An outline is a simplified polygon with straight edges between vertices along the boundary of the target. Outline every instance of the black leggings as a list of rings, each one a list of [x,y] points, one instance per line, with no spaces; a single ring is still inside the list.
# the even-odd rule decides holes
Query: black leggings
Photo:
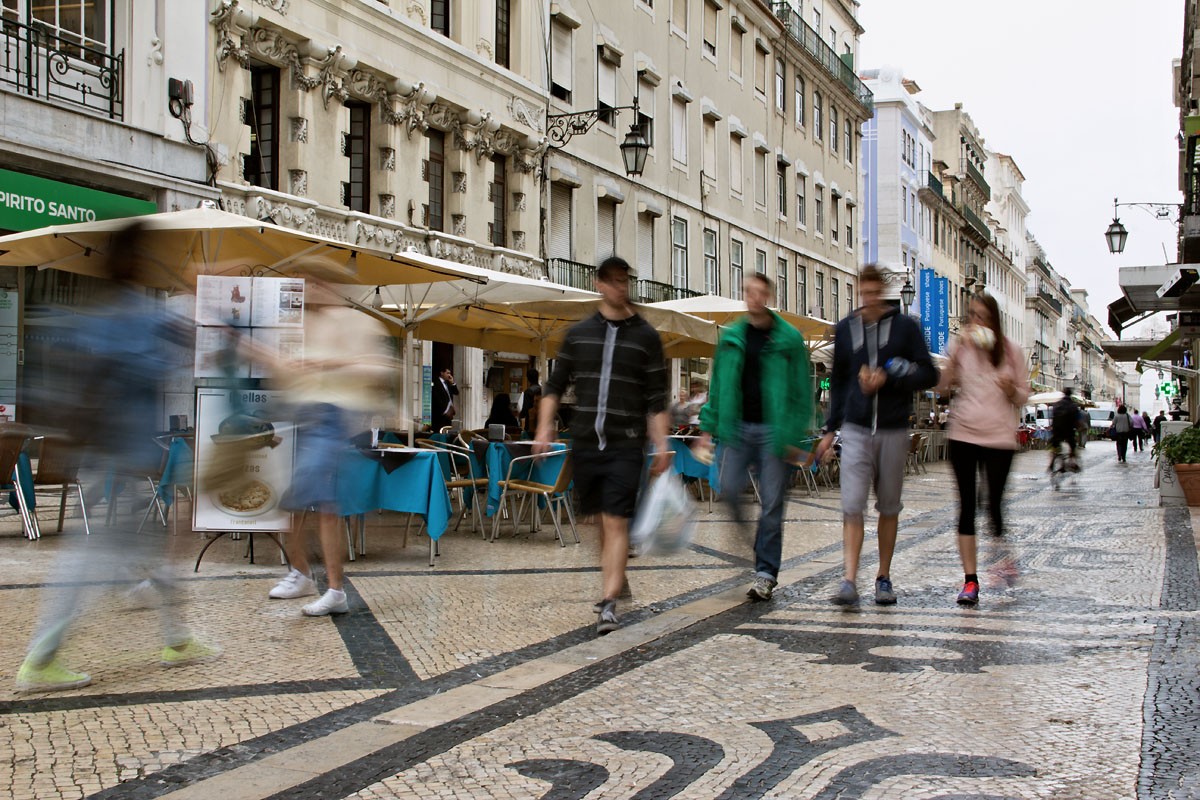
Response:
[[[1126,461],[1128,444],[1129,444],[1130,434],[1127,432],[1123,433],[1117,433],[1113,434],[1116,444],[1116,450],[1118,461]]]
[[[976,488],[977,466],[982,463],[986,474],[989,511],[995,535],[1003,535],[1002,506],[1004,489],[1015,451],[1007,449],[996,449],[951,439],[949,443],[949,457],[955,476],[959,492],[960,511],[958,529],[960,535],[975,536]]]

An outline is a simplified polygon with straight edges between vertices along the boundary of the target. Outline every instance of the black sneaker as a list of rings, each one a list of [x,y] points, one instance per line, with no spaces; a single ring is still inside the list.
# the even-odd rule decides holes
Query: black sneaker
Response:
[[[603,604],[601,611],[600,610],[597,626],[597,634],[602,636],[616,630],[621,626],[615,612],[616,604],[616,600],[606,600]]]
[[[751,586],[747,592],[747,596],[756,601],[769,601],[772,596],[773,590],[777,584],[775,580],[761,576],[756,576]]]

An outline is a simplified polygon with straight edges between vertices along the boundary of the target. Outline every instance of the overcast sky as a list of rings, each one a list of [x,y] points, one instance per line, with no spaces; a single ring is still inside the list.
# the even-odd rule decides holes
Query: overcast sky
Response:
[[[918,99],[933,110],[946,109],[961,101],[979,129],[989,150],[1011,154],[1026,177],[1022,194],[1032,210],[1027,226],[1046,250],[1051,264],[1075,286],[1088,289],[1091,312],[1106,325],[1108,304],[1119,295],[1116,270],[1121,266],[1161,264],[1176,260],[1175,227],[1135,208],[1121,209],[1120,216],[1130,235],[1123,255],[1109,255],[1102,235],[1112,218],[1112,200],[1180,203],[1177,172],[1178,112],[1173,103],[1171,62],[1182,52],[1183,0],[1132,3],[1127,0],[1010,0],[1002,4],[962,0],[861,0],[859,20],[866,30],[861,39],[859,69],[893,66],[922,87]]]

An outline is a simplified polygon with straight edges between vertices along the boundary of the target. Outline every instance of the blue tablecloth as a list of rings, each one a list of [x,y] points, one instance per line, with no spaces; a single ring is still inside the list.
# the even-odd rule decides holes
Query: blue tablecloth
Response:
[[[499,482],[507,478],[508,468],[513,458],[509,448],[510,443],[493,442],[487,447],[486,460],[488,483],[488,495],[486,513],[489,518],[496,513],[502,491]],[[521,473],[514,472],[514,478],[552,485],[556,483],[566,458],[553,458],[534,462],[532,473],[526,470]],[[566,444],[556,442],[551,444],[551,452],[567,450]],[[532,447],[521,447],[517,450],[520,455],[532,454]]]
[[[691,449],[691,444],[700,440],[690,437],[669,437],[668,441],[674,453],[673,466],[675,472],[685,477],[703,479],[714,485],[718,482],[719,461],[715,456],[711,464],[705,464],[697,459]]]
[[[405,455],[411,456],[409,461],[389,472],[380,461],[367,457],[354,448],[345,452],[339,465],[337,484],[338,501],[341,513],[348,516],[362,514],[379,509],[420,514],[425,518],[428,535],[436,541],[445,531],[452,512],[439,455],[436,451],[406,451]]]

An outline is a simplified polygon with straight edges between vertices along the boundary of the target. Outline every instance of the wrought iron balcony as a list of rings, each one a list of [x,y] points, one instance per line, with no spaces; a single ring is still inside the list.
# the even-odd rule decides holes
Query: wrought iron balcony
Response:
[[[637,302],[650,303],[681,299],[689,297],[698,296],[699,292],[694,291],[651,280],[640,279],[637,281],[636,298]]]
[[[773,13],[783,23],[791,38],[814,57],[829,74],[844,85],[864,108],[869,116],[874,113],[874,105],[873,94],[857,76],[852,66],[846,63],[801,17],[788,2],[773,2],[772,7]]]
[[[123,119],[123,69],[124,49],[113,55],[51,32],[42,25],[28,25],[9,19],[3,19],[0,23],[0,85],[18,93],[71,105],[115,119]]]
[[[583,290],[591,291],[595,289],[594,282],[595,266],[562,258],[551,258],[546,261],[547,278],[552,282]]]
[[[964,171],[979,187],[983,192],[987,200],[991,200],[991,190],[982,173],[969,159],[963,158],[961,162]]]
[[[991,241],[991,233],[986,223],[972,210],[967,205],[963,204],[959,209],[970,226],[976,230],[981,236],[989,242]]]
[[[939,198],[944,198],[943,185],[939,178],[935,176],[933,172],[927,172],[927,184],[926,188],[934,193]]]

